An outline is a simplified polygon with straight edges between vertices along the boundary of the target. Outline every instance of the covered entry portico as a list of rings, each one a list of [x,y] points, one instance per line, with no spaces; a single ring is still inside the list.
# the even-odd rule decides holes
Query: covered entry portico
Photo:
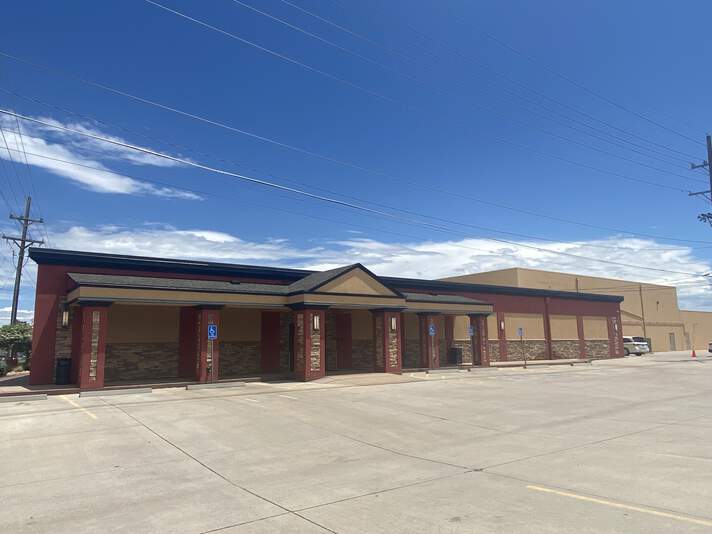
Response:
[[[58,326],[58,340],[63,329],[71,350],[75,381],[82,389],[96,389],[115,381],[171,379],[206,382],[237,376],[272,374],[288,375],[302,381],[323,377],[326,373],[352,370],[399,373],[403,366],[404,353],[411,346],[404,321],[416,316],[419,327],[419,367],[438,367],[443,363],[441,340],[448,339],[447,328],[438,328],[440,321],[450,322],[456,317],[467,322],[472,354],[478,354],[479,363],[487,365],[485,317],[493,310],[489,304],[459,296],[400,292],[390,287],[359,264],[311,274],[290,284],[256,283],[226,280],[203,280],[115,274],[67,273],[70,289],[63,304],[62,326]]]

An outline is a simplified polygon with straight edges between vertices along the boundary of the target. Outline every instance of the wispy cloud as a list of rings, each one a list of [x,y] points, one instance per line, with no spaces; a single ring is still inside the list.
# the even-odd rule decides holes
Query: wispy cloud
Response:
[[[67,179],[87,189],[100,193],[139,195],[150,195],[191,200],[202,199],[198,194],[172,187],[162,186],[118,173],[107,167],[107,163],[120,160],[137,166],[152,167],[170,167],[177,166],[175,162],[85,137],[81,135],[27,122],[20,121],[22,136],[18,135],[18,124],[14,118],[6,115],[0,115],[0,125],[4,132],[8,147],[0,137],[0,158],[24,163],[25,153],[29,164],[40,168]],[[42,117],[42,121],[121,141],[122,139],[108,134],[90,125],[78,123],[62,123],[52,118]]]

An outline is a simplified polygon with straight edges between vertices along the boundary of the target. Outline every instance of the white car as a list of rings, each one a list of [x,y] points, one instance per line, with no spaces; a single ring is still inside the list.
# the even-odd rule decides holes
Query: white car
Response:
[[[645,338],[641,337],[636,337],[624,336],[623,339],[624,350],[624,354],[627,356],[631,354],[635,354],[639,356],[651,352],[647,342]]]
[[[710,342],[709,341],[708,352],[712,353],[712,342]]]

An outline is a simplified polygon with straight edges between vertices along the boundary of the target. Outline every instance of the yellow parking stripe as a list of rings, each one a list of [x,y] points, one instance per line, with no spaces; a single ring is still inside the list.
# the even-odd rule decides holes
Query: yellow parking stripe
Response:
[[[663,511],[620,503],[598,498],[586,496],[539,486],[531,485],[526,485],[528,489],[557,495],[616,508],[628,510],[690,523],[706,526],[712,526],[712,521],[708,520],[694,518]]]
[[[82,411],[91,418],[95,420],[98,419],[97,416],[90,411],[83,407],[78,404],[71,399],[63,395],[60,395],[60,399],[61,398],[73,406],[80,409]]]

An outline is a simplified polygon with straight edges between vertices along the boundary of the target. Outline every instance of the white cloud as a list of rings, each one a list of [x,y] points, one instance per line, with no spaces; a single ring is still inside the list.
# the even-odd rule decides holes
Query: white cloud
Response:
[[[140,195],[151,195],[193,200],[202,199],[199,195],[179,189],[158,185],[114,172],[102,162],[119,160],[137,165],[166,167],[175,166],[174,162],[74,134],[27,122],[21,123],[22,137],[17,132],[17,123],[13,117],[0,115],[0,125],[4,132],[10,151],[2,144],[0,150],[0,158],[24,163],[23,149],[27,154],[27,162],[71,181],[87,189],[100,193]],[[85,125],[73,123],[65,125],[53,119],[43,118],[41,120],[114,139],[120,139]]]
[[[30,309],[18,309],[17,317],[18,321],[32,323],[34,318],[34,310]],[[0,324],[7,324],[10,322],[11,314],[11,306],[0,307]]]

